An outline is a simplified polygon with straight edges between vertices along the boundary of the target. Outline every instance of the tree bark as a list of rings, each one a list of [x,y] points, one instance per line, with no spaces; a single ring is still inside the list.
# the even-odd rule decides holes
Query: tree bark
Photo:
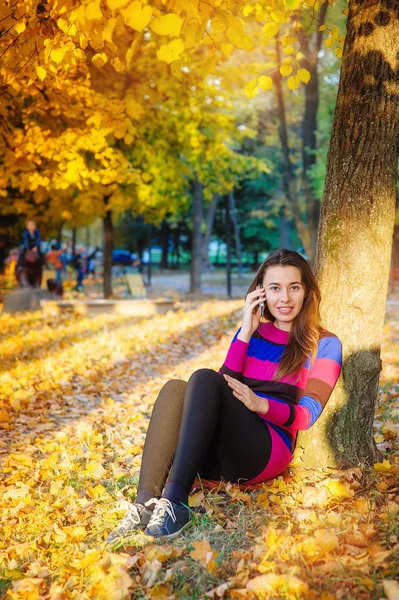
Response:
[[[282,151],[283,165],[283,183],[287,197],[294,215],[295,223],[299,236],[303,244],[305,251],[312,263],[314,255],[309,231],[303,219],[300,208],[298,195],[296,190],[294,170],[290,155],[284,96],[281,83],[282,77],[278,69],[273,78],[277,101],[279,121],[279,134]],[[276,48],[277,70],[281,65],[281,56],[280,41],[276,39]]]
[[[304,54],[304,58],[301,63],[301,67],[306,69],[310,72],[311,78],[309,82],[305,87],[305,104],[302,128],[302,155],[303,177],[303,188],[306,206],[307,223],[309,230],[313,256],[315,255],[320,214],[320,204],[318,199],[314,195],[310,173],[312,168],[316,162],[317,136],[316,138],[317,126],[317,115],[319,103],[319,87],[318,70],[319,55],[321,48],[323,37],[323,32],[318,29],[314,46],[312,47],[307,36],[304,34],[301,40]],[[317,22],[318,27],[324,25],[328,7],[328,2],[324,2],[321,6],[319,12]]]
[[[106,197],[104,201],[106,209],[104,218],[103,219],[104,245],[103,270],[103,290],[104,298],[110,298],[112,295],[112,254],[114,242],[114,232],[112,220],[112,211],[109,207],[109,199]]]
[[[219,197],[216,193],[213,197],[208,209],[205,221],[205,231],[203,236],[202,249],[202,272],[209,272],[214,271],[214,267],[211,263],[209,256],[209,244],[211,240],[215,218],[219,201]]]
[[[241,242],[240,227],[237,218],[237,212],[235,199],[234,192],[229,193],[230,214],[230,218],[234,228],[235,240],[236,252],[238,264],[238,277],[241,282],[242,279],[242,263]]]
[[[281,214],[280,221],[280,247],[283,248],[289,249],[290,247],[290,223],[288,217],[283,213]]]
[[[190,278],[190,293],[200,293],[201,289],[201,269],[202,247],[202,229],[203,205],[202,184],[195,178],[194,184],[193,207],[193,219],[192,242],[191,267]]]
[[[163,219],[161,227],[161,242],[162,252],[160,269],[162,270],[168,268],[168,261],[169,243],[169,239],[170,229],[168,223]]]
[[[327,164],[327,173],[318,239],[316,270],[322,293],[322,319],[324,327],[338,335],[343,344],[343,368],[341,378],[322,416],[311,430],[300,435],[297,443],[305,448],[304,463],[308,467],[345,466],[374,463],[376,456],[372,427],[381,366],[380,347],[391,258],[391,249],[395,212],[395,186],[397,173],[399,121],[399,73],[397,53],[399,0],[350,0],[342,67]]]

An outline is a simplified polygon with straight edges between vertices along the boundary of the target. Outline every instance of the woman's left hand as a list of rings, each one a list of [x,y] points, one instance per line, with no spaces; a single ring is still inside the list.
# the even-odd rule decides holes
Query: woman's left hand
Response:
[[[223,375],[229,386],[233,390],[233,395],[241,401],[250,411],[257,412],[264,414],[268,412],[269,408],[268,400],[256,395],[248,386],[233,378],[225,374]]]

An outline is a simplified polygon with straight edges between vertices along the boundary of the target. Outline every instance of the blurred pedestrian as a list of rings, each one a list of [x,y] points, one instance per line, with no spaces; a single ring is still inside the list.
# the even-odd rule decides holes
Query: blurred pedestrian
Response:
[[[73,256],[71,262],[72,267],[76,270],[76,282],[77,280],[76,286],[72,289],[75,291],[84,292],[83,282],[84,278],[84,255],[85,249],[81,247],[77,249],[77,250]]]
[[[61,257],[64,253],[64,249],[58,249],[57,244],[52,244],[51,249],[45,256],[46,262],[48,264],[53,265],[56,272],[56,278],[58,282],[62,282],[62,275],[63,265]]]

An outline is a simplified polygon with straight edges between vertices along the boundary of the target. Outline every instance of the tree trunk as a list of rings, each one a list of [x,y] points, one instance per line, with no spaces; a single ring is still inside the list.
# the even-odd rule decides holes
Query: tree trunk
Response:
[[[235,239],[236,252],[238,264],[238,277],[241,282],[242,279],[242,263],[241,242],[240,227],[237,218],[237,212],[235,198],[233,191],[229,194],[230,214],[230,218],[233,224],[234,229]]]
[[[226,279],[227,287],[227,295],[230,299],[232,296],[231,268],[231,226],[230,222],[231,218],[230,208],[231,206],[230,197],[226,195],[226,217],[225,221],[226,233],[226,271],[227,281]]]
[[[289,249],[290,247],[290,223],[288,218],[283,212],[280,218],[280,247],[283,248]]]
[[[110,298],[112,295],[112,254],[114,242],[114,232],[112,220],[112,211],[108,206],[108,198],[104,198],[104,202],[106,207],[106,211],[103,220],[104,244],[103,271],[103,290],[104,298]]]
[[[62,244],[62,233],[63,223],[62,221],[58,227],[57,232],[57,243],[60,248],[61,248]]]
[[[342,466],[373,463],[377,457],[372,428],[381,365],[380,347],[391,258],[391,249],[395,212],[395,188],[398,158],[399,108],[398,98],[399,74],[397,55],[397,40],[399,36],[398,2],[383,0],[349,0],[349,11],[340,82],[328,157],[326,182],[319,230],[316,269],[322,293],[322,318],[324,327],[338,335],[343,344],[343,369],[341,378],[321,418],[311,430],[300,435],[298,445],[305,447],[304,464],[309,467]]]
[[[193,207],[193,219],[192,242],[191,264],[190,283],[190,293],[200,293],[201,289],[201,269],[202,247],[202,229],[203,205],[202,184],[195,178],[194,184]]]
[[[310,174],[312,168],[316,162],[316,157],[315,152],[317,148],[317,140],[316,136],[317,126],[317,115],[319,103],[319,96],[318,65],[323,36],[323,32],[318,30],[314,47],[311,48],[308,37],[304,34],[301,40],[304,54],[304,58],[301,62],[301,67],[306,69],[311,73],[311,78],[309,82],[305,87],[305,105],[302,128],[302,149],[303,183],[306,207],[307,223],[309,230],[313,256],[315,255],[320,214],[320,204],[313,192],[312,183]],[[317,21],[318,27],[324,25],[328,7],[328,2],[324,2],[320,8]]]
[[[160,268],[162,270],[168,268],[168,262],[169,240],[170,229],[167,221],[163,219],[161,227],[161,242],[162,252]]]
[[[205,222],[205,232],[203,236],[202,245],[202,272],[213,272],[214,268],[210,260],[209,255],[209,244],[211,240],[215,218],[219,201],[219,197],[216,193],[212,199],[212,201],[208,209]]]
[[[279,135],[282,149],[283,167],[283,182],[288,201],[293,212],[296,226],[299,236],[303,244],[305,251],[311,262],[313,261],[313,250],[311,244],[310,233],[303,219],[300,208],[298,195],[296,191],[294,171],[290,155],[284,97],[281,83],[282,77],[278,69],[273,75],[274,85],[277,100],[279,121]],[[276,39],[276,50],[277,68],[281,67],[281,56],[280,41]]]

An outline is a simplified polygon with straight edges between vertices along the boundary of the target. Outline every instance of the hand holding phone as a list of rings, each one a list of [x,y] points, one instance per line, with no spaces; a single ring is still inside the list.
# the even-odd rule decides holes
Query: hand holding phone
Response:
[[[260,318],[263,318],[264,316],[265,304],[266,303],[262,302],[259,304],[260,310]],[[263,289],[263,287],[260,283],[258,284],[257,285],[257,289]]]

